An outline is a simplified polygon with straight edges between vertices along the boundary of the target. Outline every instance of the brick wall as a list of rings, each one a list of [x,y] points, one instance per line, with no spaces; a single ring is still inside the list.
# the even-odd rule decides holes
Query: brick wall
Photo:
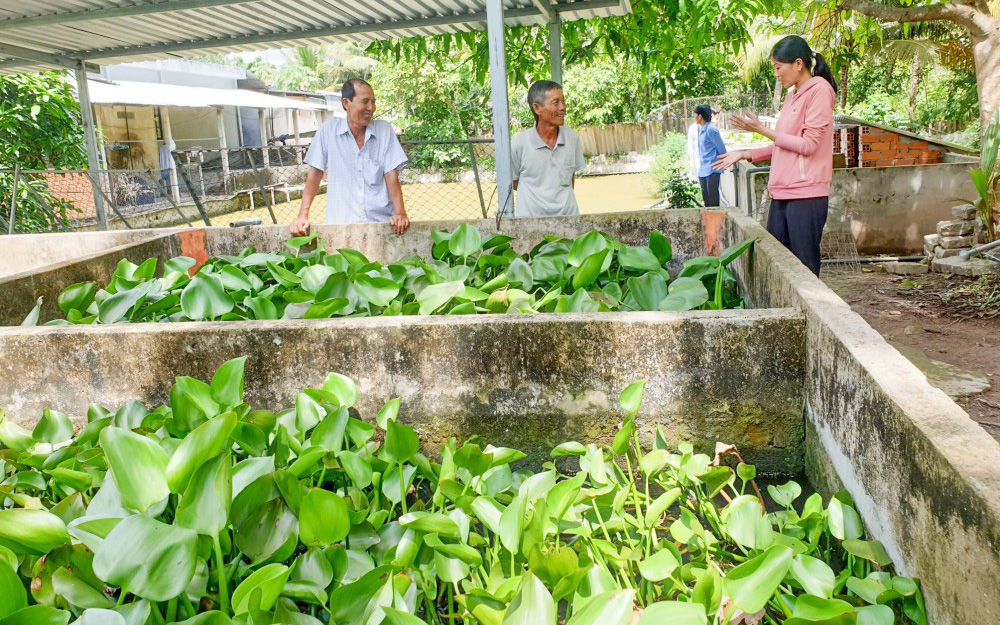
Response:
[[[87,175],[76,173],[61,173],[57,171],[43,174],[49,191],[54,197],[70,202],[82,212],[69,212],[68,217],[72,219],[81,219],[92,218],[96,217],[96,211],[92,185]]]
[[[847,153],[848,166],[875,167],[934,164],[943,162],[943,149],[929,144],[927,141],[913,138],[877,128],[866,126],[858,128],[842,129],[840,143],[842,148],[850,149],[850,131],[857,133],[857,158],[856,163],[851,154]]]

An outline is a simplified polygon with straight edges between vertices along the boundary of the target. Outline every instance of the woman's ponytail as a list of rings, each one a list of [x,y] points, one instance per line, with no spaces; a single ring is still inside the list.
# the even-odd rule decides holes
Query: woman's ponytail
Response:
[[[821,54],[817,53],[813,54],[815,62],[811,71],[812,75],[821,77],[827,80],[836,94],[838,91],[838,85],[830,68]]]
[[[772,58],[783,63],[794,63],[797,59],[801,59],[805,67],[810,70],[812,75],[821,77],[829,82],[835,93],[838,91],[838,86],[831,70],[823,57],[818,53],[813,52],[804,38],[796,35],[789,35],[778,41],[772,52]]]

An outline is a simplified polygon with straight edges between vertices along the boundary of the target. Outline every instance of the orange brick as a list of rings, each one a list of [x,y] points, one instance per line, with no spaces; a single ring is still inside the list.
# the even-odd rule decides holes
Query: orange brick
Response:
[[[877,164],[877,159],[862,159],[858,162],[860,167],[875,167]]]
[[[872,152],[882,152],[887,151],[891,148],[891,144],[887,142],[881,142],[872,144]]]
[[[916,164],[917,158],[897,158],[895,161],[895,165],[900,166],[911,166]]]
[[[908,148],[916,150],[926,150],[930,147],[927,141],[914,141],[911,143],[909,143]]]
[[[876,167],[889,167],[895,165],[895,160],[891,158],[880,158],[876,163]]]

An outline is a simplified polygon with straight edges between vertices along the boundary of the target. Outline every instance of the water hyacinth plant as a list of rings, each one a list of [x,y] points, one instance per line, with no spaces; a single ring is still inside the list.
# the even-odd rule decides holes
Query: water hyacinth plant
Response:
[[[47,409],[31,432],[0,417],[0,624],[239,625],[422,625],[557,625],[699,625],[731,623],[855,623],[866,625],[927,622],[919,582],[892,574],[888,555],[878,542],[864,540],[862,522],[845,492],[824,503],[817,493],[804,498],[796,482],[767,488],[775,508],[765,512],[752,465],[727,463],[734,450],[722,447],[714,459],[683,444],[671,450],[660,432],[649,449],[642,448],[635,428],[645,383],[632,384],[622,392],[623,424],[609,447],[567,441],[552,450],[553,461],[534,471],[517,467],[525,454],[479,440],[447,441],[434,459],[421,453],[417,432],[400,419],[400,400],[393,399],[367,421],[357,413],[358,389],[349,378],[332,373],[321,387],[298,393],[294,407],[276,412],[253,409],[243,401],[244,358],[224,363],[210,382],[178,377],[166,404],[152,409],[133,401],[113,411],[92,404],[84,427],[75,432],[68,415]]]
[[[289,252],[258,252],[248,247],[240,255],[211,258],[190,277],[195,260],[183,256],[165,262],[158,278],[158,261],[153,257],[138,265],[123,259],[107,285],[86,282],[70,285],[57,298],[64,316],[47,324],[77,324],[134,322],[322,318],[349,316],[565,312],[719,309],[743,306],[728,265],[752,246],[752,240],[725,250],[721,256],[690,258],[675,277],[666,268],[674,253],[667,238],[653,230],[647,245],[627,246],[600,232],[591,231],[574,240],[549,237],[526,254],[516,253],[511,236],[495,235],[485,241],[474,227],[464,224],[452,232],[434,231],[430,260],[413,254],[388,265],[370,260],[357,250],[343,249],[331,254],[322,250],[302,251],[315,240],[315,235],[288,240]],[[23,322],[34,326],[40,321],[41,301]]]

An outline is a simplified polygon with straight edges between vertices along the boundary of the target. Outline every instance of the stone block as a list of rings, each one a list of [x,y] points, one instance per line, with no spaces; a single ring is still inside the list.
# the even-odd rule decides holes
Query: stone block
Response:
[[[914,262],[892,261],[883,264],[884,271],[897,275],[921,275],[929,272],[929,266],[921,262]]]
[[[949,249],[969,248],[973,246],[973,236],[942,236],[940,242],[942,248]]]
[[[946,249],[940,246],[935,249],[934,257],[939,259],[944,258],[956,257],[963,251],[971,248],[967,247],[954,249]]]
[[[960,220],[956,221],[942,221],[937,223],[937,234],[943,237],[958,237],[972,234],[975,225],[973,221],[965,220]]]
[[[1000,264],[991,260],[976,257],[968,259],[962,259],[958,257],[935,259],[932,263],[932,268],[934,272],[946,273],[970,277],[978,277],[983,275],[1000,273]]]
[[[978,212],[975,206],[970,204],[964,204],[962,205],[954,206],[951,210],[954,219],[959,220],[974,220],[977,216]]]

